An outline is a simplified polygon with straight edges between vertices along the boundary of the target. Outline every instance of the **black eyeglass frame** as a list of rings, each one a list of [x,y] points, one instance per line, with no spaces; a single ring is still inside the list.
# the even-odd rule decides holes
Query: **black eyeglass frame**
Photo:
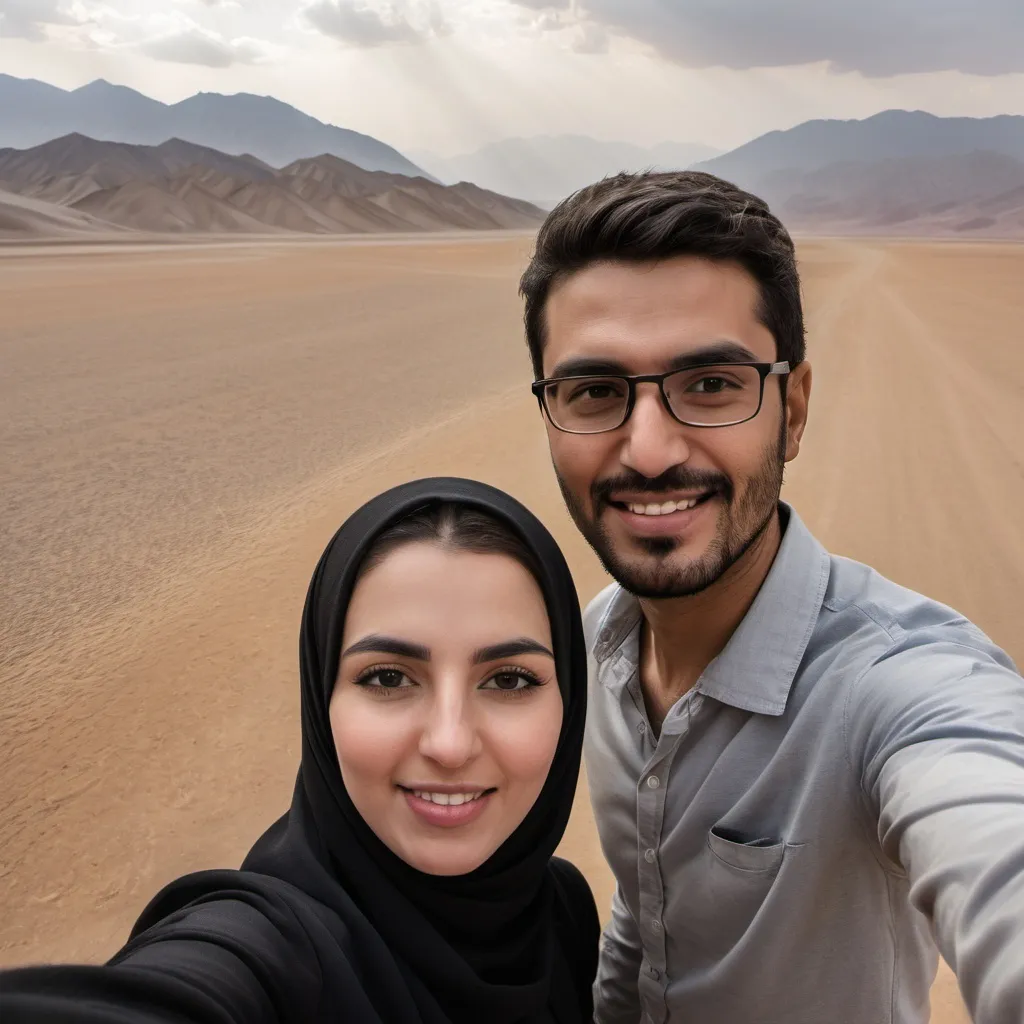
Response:
[[[754,419],[759,413],[763,404],[764,388],[767,377],[774,375],[785,376],[792,372],[788,360],[771,363],[718,361],[679,368],[661,373],[633,375],[595,373],[543,379],[533,382],[531,389],[537,398],[543,413],[555,429],[568,433],[580,435],[604,433],[619,429],[628,421],[634,409],[636,400],[636,385],[640,383],[657,383],[664,407],[671,417],[681,425],[704,429],[708,429],[738,425]],[[675,375],[705,368],[750,366],[758,371],[760,382],[759,396],[756,408],[750,415],[738,420],[713,424],[688,422],[678,417],[672,409],[663,383],[666,379]],[[626,407],[621,421],[614,426],[590,431],[570,430],[557,424],[551,415],[544,395],[546,387],[555,384],[589,379],[625,381],[628,391]]]

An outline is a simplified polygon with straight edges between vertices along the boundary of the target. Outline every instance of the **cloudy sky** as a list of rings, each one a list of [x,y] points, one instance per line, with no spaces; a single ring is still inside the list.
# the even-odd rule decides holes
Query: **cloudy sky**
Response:
[[[511,135],[575,133],[647,144],[668,140],[702,142],[725,149],[764,132],[815,117],[863,117],[890,106],[972,116],[1024,112],[1024,4],[1019,0],[727,0],[322,0],[0,0],[0,72],[74,88],[100,76],[170,103],[201,90],[271,94],[328,121],[374,135],[407,151],[432,150],[447,156]]]

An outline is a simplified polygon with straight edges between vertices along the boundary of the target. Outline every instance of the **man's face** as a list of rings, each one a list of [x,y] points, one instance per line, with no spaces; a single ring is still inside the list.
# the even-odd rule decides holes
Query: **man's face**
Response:
[[[698,593],[716,581],[756,543],[776,511],[785,462],[796,456],[805,419],[810,377],[805,363],[790,377],[787,413],[776,376],[767,377],[761,411],[748,422],[724,427],[689,427],[677,422],[665,407],[656,384],[639,383],[633,413],[623,426],[601,434],[569,434],[546,424],[554,467],[571,515],[610,573],[624,588],[641,597],[678,597]],[[642,374],[664,372],[707,351],[711,363],[723,349],[752,361],[771,363],[777,360],[775,339],[756,316],[760,294],[756,281],[740,265],[682,256],[657,263],[599,263],[571,275],[553,289],[546,306],[545,377],[597,373]],[[670,501],[685,507],[668,512]]]

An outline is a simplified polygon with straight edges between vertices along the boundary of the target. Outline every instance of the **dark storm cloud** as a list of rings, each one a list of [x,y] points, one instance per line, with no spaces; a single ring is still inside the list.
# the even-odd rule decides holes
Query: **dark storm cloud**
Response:
[[[584,18],[651,45],[664,56],[689,67],[724,66],[737,69],[830,61],[837,70],[856,70],[870,76],[954,70],[983,75],[1024,71],[1024,0],[859,0],[855,3],[842,0],[633,0],[578,0],[575,11]],[[567,6],[562,3],[543,5],[534,0],[517,0],[522,7]]]

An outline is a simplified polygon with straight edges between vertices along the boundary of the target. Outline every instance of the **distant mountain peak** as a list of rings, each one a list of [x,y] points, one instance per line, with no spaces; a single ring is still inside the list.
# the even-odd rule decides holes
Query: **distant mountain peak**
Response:
[[[104,78],[97,78],[71,91],[71,95],[81,95],[91,93],[98,93],[106,91],[113,91],[129,93],[136,93],[136,91],[126,86],[113,83]]]
[[[329,152],[361,168],[414,176],[426,173],[403,154],[374,137],[325,123],[274,97],[245,93],[199,92],[176,103],[165,104],[127,87],[98,78],[72,91],[0,74],[0,108],[5,114],[0,126],[0,147],[25,149],[74,133],[100,140],[154,146],[175,138],[230,154],[250,154],[263,163],[279,167],[314,153]]]

